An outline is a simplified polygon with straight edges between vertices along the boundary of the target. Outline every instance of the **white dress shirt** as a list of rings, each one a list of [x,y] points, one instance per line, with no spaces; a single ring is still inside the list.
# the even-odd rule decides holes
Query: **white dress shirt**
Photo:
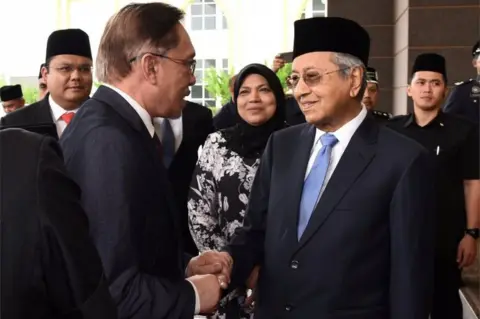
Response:
[[[136,101],[126,93],[119,89],[111,85],[103,84],[104,86],[108,87],[116,92],[126,100],[138,114],[144,123],[148,131],[153,138],[154,134],[156,131],[153,123],[152,122],[152,118],[146,110]],[[193,283],[189,281],[194,289],[195,295],[195,314],[199,314],[200,310],[200,300],[199,295],[197,289]],[[161,123],[160,121],[157,122]],[[173,130],[173,125],[172,128]]]
[[[352,137],[367,115],[367,110],[363,105],[362,109],[356,117],[334,132],[328,132],[336,137],[338,141],[332,149],[330,161],[323,185],[319,195],[319,199],[346,149]],[[321,136],[328,133],[317,129],[311,153],[304,178],[306,179],[312,167],[319,152],[323,145],[320,139]]]
[[[61,117],[64,113],[71,112],[76,113],[78,109],[78,108],[74,110],[70,110],[68,111],[64,109],[58,104],[54,101],[51,95],[49,95],[48,100],[50,106],[52,117],[57,129],[57,133],[59,137],[61,136],[67,125],[67,124]]]

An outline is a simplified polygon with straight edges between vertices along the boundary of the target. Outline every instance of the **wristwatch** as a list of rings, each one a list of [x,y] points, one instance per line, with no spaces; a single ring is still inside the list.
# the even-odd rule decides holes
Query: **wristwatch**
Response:
[[[465,232],[466,235],[469,235],[475,239],[478,239],[480,235],[480,231],[479,228],[474,228],[470,229],[466,229]]]

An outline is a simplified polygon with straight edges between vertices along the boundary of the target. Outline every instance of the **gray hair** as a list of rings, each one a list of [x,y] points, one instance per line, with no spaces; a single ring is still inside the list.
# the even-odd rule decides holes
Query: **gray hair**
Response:
[[[366,69],[364,63],[358,58],[349,54],[343,53],[333,53],[331,60],[335,65],[337,65],[340,70],[339,73],[340,76],[345,79],[349,77],[352,72],[354,67],[359,67],[363,69],[363,74],[362,83],[359,91],[356,97],[357,101],[361,101],[367,86]]]

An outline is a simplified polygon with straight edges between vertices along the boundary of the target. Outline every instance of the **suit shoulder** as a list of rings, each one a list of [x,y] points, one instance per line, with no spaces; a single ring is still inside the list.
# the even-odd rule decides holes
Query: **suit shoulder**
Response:
[[[19,109],[4,116],[1,121],[1,126],[17,126],[31,124],[30,119],[37,113],[42,101],[39,101]]]
[[[473,85],[474,79],[467,79],[469,80],[456,82],[453,84],[457,87],[465,86],[471,84],[469,85]]]
[[[290,136],[294,136],[298,134],[304,130],[304,129],[308,129],[311,125],[307,123],[302,123],[302,124],[290,126],[275,132],[274,133],[273,135],[278,138],[286,138]]]

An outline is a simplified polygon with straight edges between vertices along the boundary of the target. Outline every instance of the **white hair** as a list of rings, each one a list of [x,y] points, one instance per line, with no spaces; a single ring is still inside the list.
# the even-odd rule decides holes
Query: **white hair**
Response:
[[[354,67],[359,67],[363,69],[363,74],[362,83],[360,89],[356,98],[361,101],[367,86],[366,69],[364,63],[358,58],[349,54],[343,53],[333,53],[331,60],[340,69],[339,73],[344,79],[351,75]]]

